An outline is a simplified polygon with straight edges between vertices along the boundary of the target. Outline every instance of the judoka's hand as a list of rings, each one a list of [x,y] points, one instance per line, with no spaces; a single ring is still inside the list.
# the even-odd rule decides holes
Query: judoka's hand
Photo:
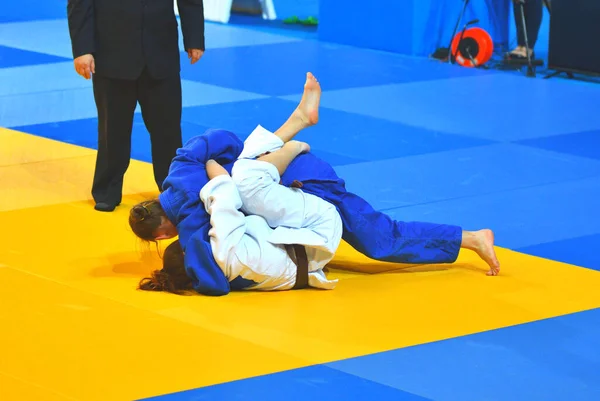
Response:
[[[95,61],[93,55],[88,54],[77,57],[74,61],[75,71],[76,69],[77,73],[86,79],[90,79],[93,73],[95,75]]]
[[[216,177],[222,175],[229,175],[229,174],[225,168],[215,161],[211,159],[211,160],[207,161],[206,165],[206,169],[209,180],[211,180]]]
[[[199,49],[189,49],[187,50],[188,54],[188,58],[190,59],[190,63],[193,64],[200,60],[204,53],[204,51]]]

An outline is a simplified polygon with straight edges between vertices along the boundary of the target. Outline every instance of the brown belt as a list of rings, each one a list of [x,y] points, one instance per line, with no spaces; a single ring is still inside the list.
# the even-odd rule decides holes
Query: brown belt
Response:
[[[293,245],[286,245],[285,247],[287,252],[291,259],[295,261],[297,267],[296,280],[295,284],[293,289],[302,289],[308,287],[308,260],[306,251],[304,246],[295,244]],[[303,188],[303,183],[295,179],[290,186],[293,188]]]
[[[295,284],[293,289],[302,289],[308,287],[308,260],[306,251],[304,246],[295,244],[293,245],[285,245],[286,250],[291,259],[295,261],[297,267],[296,280]]]

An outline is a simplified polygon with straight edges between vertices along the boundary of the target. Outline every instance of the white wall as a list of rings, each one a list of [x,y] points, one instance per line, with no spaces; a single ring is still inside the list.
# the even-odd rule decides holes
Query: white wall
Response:
[[[204,8],[205,20],[215,22],[228,23],[229,21],[233,0],[204,0]],[[263,14],[263,18],[272,20],[276,18],[275,8],[273,4],[273,0],[257,0],[262,4]],[[177,4],[177,0],[174,0],[175,15],[179,15]],[[234,0],[248,6],[250,0]]]

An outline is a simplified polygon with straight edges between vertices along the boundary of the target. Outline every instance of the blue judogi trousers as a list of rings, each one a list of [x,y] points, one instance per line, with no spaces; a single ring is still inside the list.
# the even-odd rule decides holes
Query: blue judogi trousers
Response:
[[[282,177],[282,185],[291,186],[294,180],[302,182],[302,190],[324,199],[336,206],[341,216],[344,227],[343,239],[358,251],[373,259],[388,262],[412,264],[440,264],[456,262],[462,241],[462,228],[458,226],[420,222],[406,222],[394,220],[384,213],[377,211],[363,198],[346,190],[344,181],[338,176],[330,165],[310,154],[298,156],[290,165]]]

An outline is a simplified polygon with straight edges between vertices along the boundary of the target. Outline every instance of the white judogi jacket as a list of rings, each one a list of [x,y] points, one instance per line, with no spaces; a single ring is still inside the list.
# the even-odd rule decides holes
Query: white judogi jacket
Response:
[[[304,193],[299,189],[285,187],[279,184],[281,177],[273,164],[253,159],[262,154],[275,151],[284,143],[272,133],[258,126],[245,142],[244,150],[232,169],[232,178],[226,175],[214,178],[202,189],[200,196],[211,219],[210,241],[215,260],[230,281],[239,276],[257,283],[247,289],[260,290],[290,290],[295,284],[297,267],[284,248],[284,244],[297,244],[305,246],[309,263],[309,285],[316,288],[333,289],[338,280],[328,280],[322,270],[333,257],[341,240],[343,228],[340,216],[333,205],[313,195]]]

